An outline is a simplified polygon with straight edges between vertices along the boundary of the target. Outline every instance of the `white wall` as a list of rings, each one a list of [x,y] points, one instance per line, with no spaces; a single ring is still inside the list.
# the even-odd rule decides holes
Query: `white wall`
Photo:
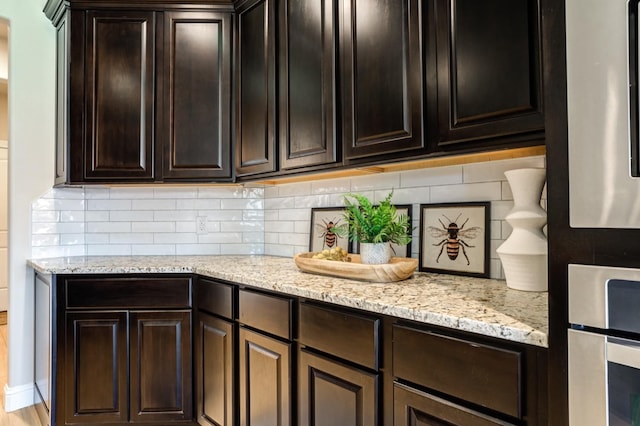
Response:
[[[10,411],[29,404],[32,400],[33,362],[33,279],[28,272],[26,261],[31,252],[30,207],[32,202],[51,187],[53,181],[55,112],[55,29],[43,13],[44,0],[1,0],[0,5],[0,17],[10,20],[9,55],[9,293],[9,355],[8,382],[6,387],[5,408]]]

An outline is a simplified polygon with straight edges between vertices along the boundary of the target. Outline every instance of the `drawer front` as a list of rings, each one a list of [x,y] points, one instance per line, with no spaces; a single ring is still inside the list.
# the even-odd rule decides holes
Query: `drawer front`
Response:
[[[106,309],[115,308],[119,309],[128,308],[191,308],[191,277],[127,278],[106,278],[69,278],[65,280],[66,300],[67,309],[102,308]]]
[[[228,319],[234,319],[234,286],[206,279],[198,279],[197,308],[215,314]]]
[[[292,340],[292,300],[288,298],[265,294],[243,289],[239,291],[239,319],[240,323],[288,340]]]
[[[299,340],[302,344],[375,370],[379,369],[379,346],[380,320],[376,318],[353,313],[330,309],[301,302],[299,316]]]
[[[522,380],[521,353],[485,345],[401,326],[393,326],[393,368],[394,376],[518,418],[522,415],[521,404]]]

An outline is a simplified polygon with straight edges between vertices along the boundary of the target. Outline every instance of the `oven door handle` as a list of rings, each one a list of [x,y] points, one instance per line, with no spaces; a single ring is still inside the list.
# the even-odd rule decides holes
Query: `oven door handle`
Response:
[[[608,361],[612,362],[636,369],[640,369],[640,347],[636,344],[626,344],[608,341],[606,344],[606,356]]]

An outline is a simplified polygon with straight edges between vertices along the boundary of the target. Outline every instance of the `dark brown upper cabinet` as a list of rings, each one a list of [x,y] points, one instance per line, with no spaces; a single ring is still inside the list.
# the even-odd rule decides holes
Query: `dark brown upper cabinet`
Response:
[[[336,106],[336,69],[337,27],[335,19],[338,4],[338,0],[279,0],[279,132],[280,170],[337,163]]]
[[[70,152],[76,162],[76,154],[84,155],[84,172],[81,181],[106,180],[122,181],[135,180],[152,180],[154,175],[154,116],[155,68],[154,64],[156,17],[155,12],[87,11],[86,16],[85,86],[86,84],[84,114],[86,125],[82,153]]]
[[[422,2],[418,0],[352,0],[341,2],[339,17],[340,34],[342,135],[345,160],[419,149],[423,147],[423,124],[424,120],[421,43],[422,20],[420,10]]]
[[[276,14],[275,0],[251,0],[239,5],[237,12],[237,46],[236,118],[236,151],[235,161],[237,176],[241,176],[275,171],[277,167],[276,158],[276,67],[275,48]]]
[[[164,139],[163,178],[207,179],[229,178],[231,167],[231,42],[232,16],[228,13],[202,12],[164,12],[164,85],[164,127],[161,135]]]
[[[231,155],[231,79],[232,5],[203,5],[186,7],[183,2],[167,1],[161,4],[146,2],[103,2],[50,0],[45,6],[45,12],[57,28],[57,75],[56,184],[107,183],[228,180],[232,178]]]
[[[435,24],[437,43],[437,75],[438,99],[437,150],[458,149],[468,146],[493,145],[542,138],[544,123],[542,99],[539,0],[435,0],[434,5]]]

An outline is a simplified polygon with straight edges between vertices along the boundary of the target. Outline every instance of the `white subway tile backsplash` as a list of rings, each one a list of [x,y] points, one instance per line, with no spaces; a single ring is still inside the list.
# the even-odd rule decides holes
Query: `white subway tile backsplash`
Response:
[[[520,159],[502,160],[498,161],[467,164],[463,166],[464,179],[464,183],[487,182],[505,180],[504,172],[510,170],[522,168],[531,168],[544,167],[544,156],[537,156]]]
[[[176,244],[176,255],[217,255],[221,254],[220,249],[220,244]]]
[[[131,203],[131,208],[134,210],[176,210],[176,200],[166,200],[162,199],[158,200],[152,199],[153,200],[138,199],[134,199]]]
[[[277,187],[276,194],[272,195],[271,198],[293,197],[301,195],[307,195],[311,193],[311,182],[303,182],[301,183],[285,184]]]
[[[171,233],[175,232],[175,222],[156,222],[151,221],[147,222],[131,222],[131,231],[135,233],[136,232],[162,232]]]
[[[127,256],[132,254],[132,249],[130,245],[122,244],[108,244],[106,245],[87,245],[87,255],[92,256]]]
[[[86,211],[85,214],[85,218],[86,222],[106,222],[110,221],[110,220],[111,215],[109,214],[114,212],[106,211]]]
[[[385,173],[383,174],[374,174],[352,178],[351,180],[350,191],[360,193],[366,191],[370,191],[380,189],[396,188],[400,187],[400,173]]]
[[[131,222],[88,222],[86,231],[89,233],[103,233],[118,232],[122,233],[131,231]]]
[[[431,168],[408,171],[401,174],[400,182],[402,188],[417,187],[427,187],[441,185],[459,184],[463,183],[462,174],[462,166],[446,166],[448,167]]]
[[[154,190],[151,188],[121,188],[113,187],[110,192],[110,199],[124,199],[131,200],[150,199],[154,199]]]
[[[329,180],[323,180],[312,182],[311,187],[311,194],[325,194],[327,193],[332,194],[340,194],[351,191],[351,181],[348,179],[331,179]]]
[[[176,255],[176,249],[175,245],[148,244],[136,244],[131,246],[131,251],[132,255],[155,255],[159,256],[164,255]]]
[[[153,233],[131,232],[126,233],[109,233],[109,240],[111,244],[149,244],[153,243]]]
[[[544,156],[530,158],[434,168],[402,172],[269,186],[255,185],[160,187],[97,187],[53,189],[32,203],[32,257],[45,257],[72,255],[184,255],[265,254],[289,257],[309,249],[311,208],[344,206],[344,193],[357,191],[379,203],[392,189],[394,204],[413,204],[413,233],[412,256],[417,257],[419,252],[420,204],[477,201],[491,201],[491,277],[504,279],[503,271],[495,250],[511,232],[511,227],[504,219],[513,206],[511,191],[503,171],[523,167],[544,167]],[[196,219],[199,215],[207,217],[207,234],[196,234]]]
[[[430,195],[431,195],[431,203],[459,202],[488,201],[501,200],[502,191],[500,182],[487,182],[481,183],[451,185],[437,186],[431,187]]]
[[[87,201],[87,210],[105,210],[109,211],[118,210],[131,210],[132,206],[132,200],[113,200],[95,199],[91,199]]]
[[[154,212],[151,210],[133,210],[119,211],[111,211],[109,215],[109,220],[113,222],[142,221],[154,221]]]
[[[198,237],[195,232],[191,233],[185,233],[177,232],[175,233],[158,233],[154,234],[154,244],[161,244],[165,245],[170,244],[194,244],[198,242]]]

